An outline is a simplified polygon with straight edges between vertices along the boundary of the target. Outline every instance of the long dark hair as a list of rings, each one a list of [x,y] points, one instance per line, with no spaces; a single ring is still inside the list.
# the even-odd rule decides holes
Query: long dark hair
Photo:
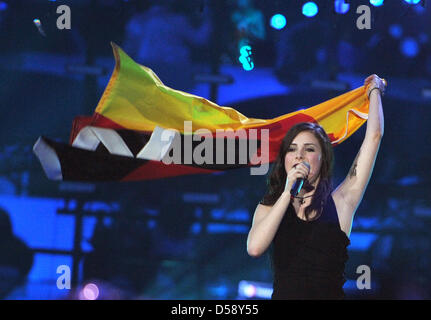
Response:
[[[334,159],[334,154],[332,145],[330,140],[323,128],[319,124],[308,122],[303,122],[295,125],[289,130],[283,139],[278,156],[273,164],[271,171],[267,179],[268,190],[260,203],[266,205],[273,205],[278,199],[284,191],[287,174],[285,168],[285,156],[294,138],[300,133],[304,131],[309,131],[316,137],[319,142],[322,152],[322,159],[320,171],[320,180],[317,186],[310,205],[305,210],[305,217],[307,221],[312,211],[315,209],[319,217],[327,199],[332,190],[332,175]]]

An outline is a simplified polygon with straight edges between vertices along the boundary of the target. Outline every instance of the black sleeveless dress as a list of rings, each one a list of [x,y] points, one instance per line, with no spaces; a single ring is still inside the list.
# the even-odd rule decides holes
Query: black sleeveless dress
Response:
[[[347,248],[350,243],[349,239],[340,227],[334,200],[330,194],[324,206],[322,213],[317,219],[308,221],[300,219],[296,214],[292,203],[290,203],[272,243],[272,262],[274,278],[272,299],[341,299],[345,297],[343,287],[345,280],[344,274],[345,264],[348,258]]]

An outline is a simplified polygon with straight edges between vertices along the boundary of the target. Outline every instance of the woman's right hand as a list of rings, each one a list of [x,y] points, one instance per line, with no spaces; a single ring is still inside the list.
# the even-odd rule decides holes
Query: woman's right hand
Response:
[[[284,191],[286,191],[290,192],[291,189],[296,180],[302,178],[306,179],[308,176],[310,169],[302,162],[294,166],[289,170],[287,174],[287,178]]]

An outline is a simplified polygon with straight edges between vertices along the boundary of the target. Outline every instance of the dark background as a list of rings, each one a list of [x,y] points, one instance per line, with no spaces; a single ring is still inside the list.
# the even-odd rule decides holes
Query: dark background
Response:
[[[430,183],[431,57],[430,47],[431,13],[429,2],[410,5],[402,1],[388,1],[376,8],[365,1],[348,1],[351,9],[345,14],[335,13],[333,1],[316,1],[320,11],[312,19],[301,14],[303,1],[247,1],[246,5],[262,14],[254,22],[263,28],[265,34],[244,33],[253,50],[254,69],[246,72],[238,61],[240,33],[231,17],[238,10],[237,1],[220,0],[154,1],[69,1],[15,0],[0,2],[0,205],[4,210],[4,230],[13,230],[15,240],[28,249],[3,263],[2,277],[18,279],[4,289],[3,299],[46,299],[79,298],[80,290],[90,281],[98,284],[101,298],[190,299],[228,299],[243,298],[238,291],[240,280],[253,281],[271,285],[271,272],[267,256],[254,260],[246,254],[246,238],[254,210],[265,191],[265,176],[251,176],[248,169],[238,169],[212,175],[201,175],[128,183],[70,184],[48,181],[32,151],[32,146],[40,135],[68,142],[73,117],[80,115],[92,115],[115,64],[109,42],[116,42],[137,62],[151,67],[168,86],[203,96],[219,104],[231,106],[249,117],[270,118],[317,104],[361,85],[366,76],[374,73],[388,80],[389,85],[384,100],[385,132],[372,177],[353,224],[345,291],[350,299],[430,299],[430,227],[431,222]],[[336,161],[334,183],[342,182],[366,134],[364,126],[349,139],[335,148]],[[71,291],[56,288],[56,267],[63,264],[69,265],[73,274]],[[372,290],[358,290],[356,268],[360,265],[371,266]],[[70,30],[57,30],[57,5],[70,5],[72,26]],[[229,75],[233,80],[231,84],[212,85],[195,81],[195,76],[204,73]],[[362,3],[371,8],[371,30],[358,30],[356,8]],[[288,25],[279,31],[271,27],[270,20],[275,13],[284,13]],[[69,71],[68,66],[96,67],[96,75]],[[165,8],[160,15],[146,15],[157,3]],[[41,35],[33,21],[40,18],[46,36]],[[179,23],[173,16],[187,19],[188,26]],[[344,89],[327,89],[332,84],[345,85]],[[158,29],[167,31],[154,41]],[[273,82],[284,89],[274,93]],[[92,209],[93,202],[99,202],[101,209]],[[49,209],[41,209],[45,203],[54,203]],[[317,85],[312,80],[319,80],[328,86]]]

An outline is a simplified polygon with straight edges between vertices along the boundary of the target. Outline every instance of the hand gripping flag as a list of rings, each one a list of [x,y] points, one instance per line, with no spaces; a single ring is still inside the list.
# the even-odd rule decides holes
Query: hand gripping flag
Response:
[[[74,119],[69,143],[61,143],[42,136],[36,142],[33,149],[49,179],[56,180],[83,181],[130,181],[156,179],[193,174],[202,174],[244,167],[256,170],[250,174],[264,174],[268,171],[258,170],[274,161],[278,153],[283,137],[294,124],[301,122],[312,122],[320,124],[325,130],[334,146],[344,141],[365,123],[368,117],[369,102],[366,95],[366,88],[363,86],[309,108],[290,113],[271,119],[259,119],[247,117],[231,107],[222,107],[204,98],[167,87],[160,80],[152,70],[135,62],[120,48],[112,43],[116,64],[108,84],[92,116],[79,116]]]

